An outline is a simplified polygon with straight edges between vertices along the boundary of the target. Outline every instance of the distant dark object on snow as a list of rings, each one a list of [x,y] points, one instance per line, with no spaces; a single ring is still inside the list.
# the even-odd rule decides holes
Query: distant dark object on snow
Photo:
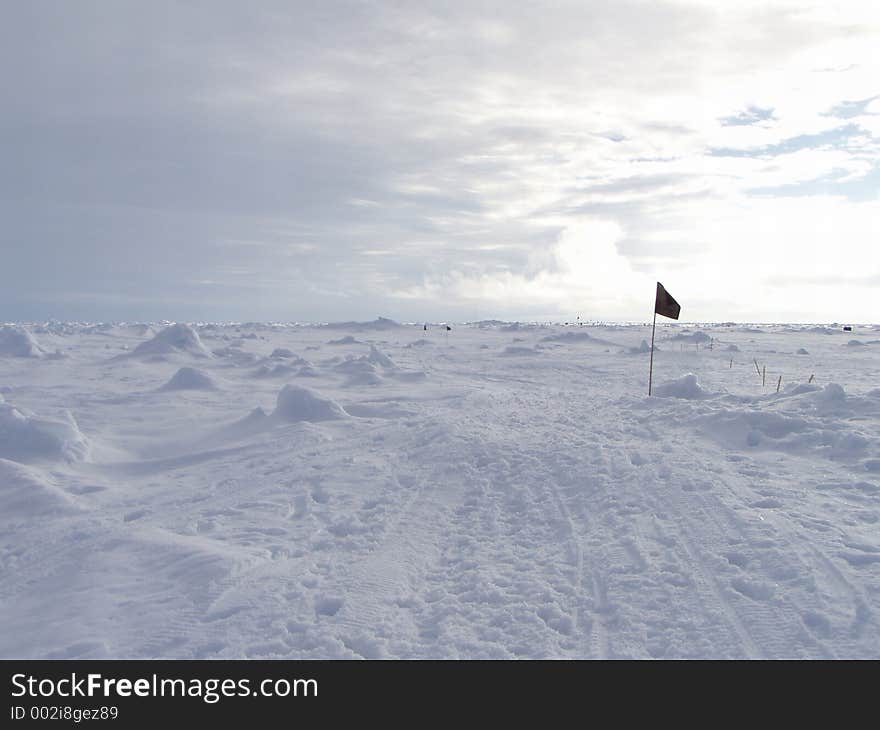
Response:
[[[447,325],[446,326],[446,332],[451,331],[451,326]]]
[[[843,331],[850,332],[853,330],[852,326],[843,326]]]

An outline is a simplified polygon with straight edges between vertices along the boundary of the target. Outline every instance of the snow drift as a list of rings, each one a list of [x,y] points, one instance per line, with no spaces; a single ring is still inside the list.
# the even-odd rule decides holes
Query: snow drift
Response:
[[[30,519],[54,513],[67,513],[76,512],[78,508],[72,497],[61,489],[51,480],[35,469],[0,457],[0,520],[7,521],[12,518]]]
[[[393,368],[394,364],[392,360],[373,345],[371,345],[368,359],[370,362],[385,368]]]
[[[711,396],[712,394],[705,390],[699,383],[696,375],[692,373],[688,373],[677,379],[659,384],[653,387],[652,391],[654,395],[662,397],[671,397],[683,399],[703,399]]]
[[[272,415],[274,419],[290,422],[298,422],[303,421],[314,422],[346,418],[347,414],[338,403],[317,393],[310,389],[301,386],[288,384],[284,386],[277,396],[276,407]]]
[[[190,367],[181,367],[171,379],[159,389],[165,391],[182,390],[217,390],[218,386],[212,377],[203,371]]]
[[[518,346],[506,346],[499,356],[508,357],[534,356],[542,354],[533,348]]]
[[[641,354],[650,353],[651,348],[646,339],[642,339],[638,347],[629,347],[629,354]],[[655,350],[660,352],[660,348],[655,345]]]
[[[350,335],[348,335],[341,338],[330,340],[326,343],[329,345],[338,345],[357,344],[361,344],[361,342]]]
[[[45,356],[45,352],[30,332],[23,327],[7,325],[0,327],[0,356],[25,357],[39,358]]]
[[[197,332],[189,325],[182,323],[178,323],[165,328],[158,333],[151,339],[137,346],[131,354],[133,356],[161,356],[179,353],[183,353],[202,358],[212,358],[212,355],[203,344]]]
[[[71,461],[79,461],[85,459],[89,452],[89,444],[86,438],[81,432],[71,412],[66,412],[63,420],[56,420],[39,418],[25,410],[4,402],[0,404],[0,457],[26,463],[32,461],[61,459]]]
[[[611,342],[604,339],[595,337],[587,332],[579,331],[574,332],[568,331],[561,333],[548,335],[541,338],[540,342],[552,342],[567,343],[571,344],[588,342],[599,345],[616,346],[616,343]]]
[[[348,376],[347,386],[366,385],[376,385],[381,383],[382,379],[376,371],[376,365],[366,357],[361,357],[348,359],[334,366],[334,371]]]
[[[880,348],[869,344],[879,334],[813,334],[803,326],[772,325],[759,337],[728,326],[700,326],[717,346],[682,348],[667,338],[684,328],[664,325],[652,372],[659,397],[646,399],[648,355],[628,353],[651,334],[651,326],[587,326],[516,332],[501,327],[460,326],[448,340],[419,324],[377,335],[284,324],[260,326],[258,340],[242,337],[246,325],[193,326],[218,356],[199,360],[183,349],[108,366],[107,354],[129,353],[144,340],[133,326],[49,325],[25,328],[47,349],[63,342],[74,355],[61,363],[42,358],[0,357],[0,396],[11,402],[0,417],[0,566],[0,657],[59,657],[352,659],[362,657],[425,659],[879,658],[880,572]],[[216,379],[222,391],[155,392],[184,365]],[[89,441],[88,463],[64,461],[82,444],[76,423],[59,414],[71,406]],[[504,347],[520,345],[541,352],[534,357],[498,357]],[[314,367],[302,366],[291,353],[319,352]],[[363,341],[334,348],[324,342],[348,335]],[[253,377],[260,365],[275,373],[278,379]],[[753,360],[768,366],[765,386]],[[572,337],[538,342],[555,331]],[[866,346],[844,347],[856,335]]]
[[[691,343],[696,344],[708,342],[712,339],[710,336],[704,332],[699,330],[692,332],[686,330],[669,338],[673,340],[685,343]]]
[[[296,373],[298,368],[291,364],[284,362],[274,362],[274,364],[263,364],[254,370],[252,374],[254,378],[264,378],[287,377]]]
[[[359,331],[384,331],[397,329],[401,327],[399,323],[393,320],[383,317],[379,317],[375,320],[366,322],[355,322],[351,321],[347,322],[330,323],[322,326],[326,329],[337,329]]]

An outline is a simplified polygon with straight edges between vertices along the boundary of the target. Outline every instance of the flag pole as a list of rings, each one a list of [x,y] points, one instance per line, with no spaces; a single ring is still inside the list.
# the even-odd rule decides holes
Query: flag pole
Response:
[[[653,363],[654,343],[654,339],[656,324],[656,318],[657,314],[655,305],[652,329],[651,350],[650,355],[649,378],[649,386],[648,395],[651,396],[652,392],[652,379]]]

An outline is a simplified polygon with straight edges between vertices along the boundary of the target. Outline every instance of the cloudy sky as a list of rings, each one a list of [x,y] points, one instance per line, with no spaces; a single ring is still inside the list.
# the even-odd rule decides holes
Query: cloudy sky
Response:
[[[755,1],[401,2],[30,0],[3,4],[0,27],[2,163],[0,173],[0,319],[338,320],[387,316],[406,321],[497,318],[649,320],[658,278],[682,304],[685,321],[880,321],[880,2]]]

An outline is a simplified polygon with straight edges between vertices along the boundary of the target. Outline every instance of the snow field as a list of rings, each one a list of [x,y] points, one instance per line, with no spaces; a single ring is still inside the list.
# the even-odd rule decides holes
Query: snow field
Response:
[[[539,327],[484,322],[443,331],[379,320],[328,327],[283,325],[86,325],[59,323],[14,328],[16,344],[0,357],[0,657],[534,658],[543,657],[879,657],[880,588],[880,329],[866,326],[845,334],[837,328],[712,326],[658,328],[653,398],[646,398],[649,326]],[[753,361],[768,369],[764,388]]]

